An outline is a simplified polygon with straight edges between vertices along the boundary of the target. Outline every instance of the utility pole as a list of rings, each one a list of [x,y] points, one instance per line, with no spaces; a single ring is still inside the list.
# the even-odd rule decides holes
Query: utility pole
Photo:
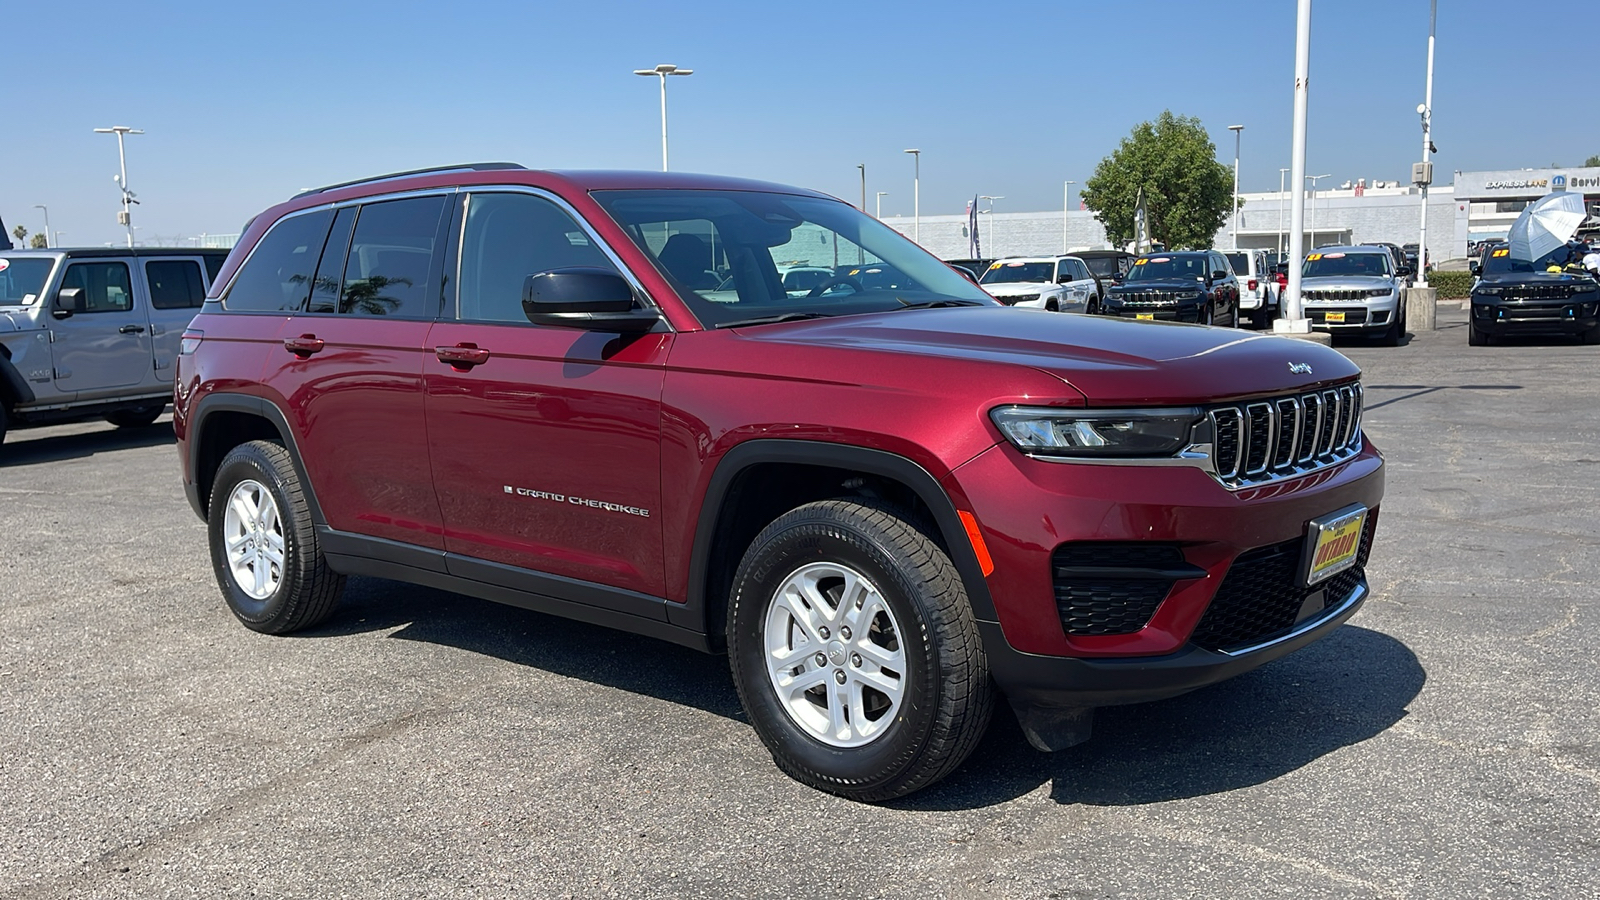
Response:
[[[860,170],[860,177],[861,199],[860,209],[864,213],[867,194],[866,187],[865,168],[864,164],[858,164],[857,168]]]
[[[1297,187],[1291,213],[1287,291],[1282,306],[1284,319],[1274,323],[1274,331],[1295,334],[1310,334],[1310,322],[1304,318],[1301,295],[1301,261],[1304,255],[1305,198],[1303,188],[1305,177],[1306,128],[1308,108],[1309,56],[1311,0],[1298,0],[1297,14],[1291,167],[1292,181]]]
[[[669,76],[688,76],[693,74],[693,69],[683,69],[671,64],[660,64],[653,69],[634,70],[634,74],[641,76],[658,76],[660,83],[661,126],[662,144],[662,172],[668,171],[667,89],[665,79]]]
[[[1070,207],[1070,188],[1076,182],[1071,180],[1064,181],[1064,198],[1063,203],[1062,226],[1063,237],[1062,252],[1064,255],[1068,250],[1068,211]]]
[[[920,149],[908,149],[903,152],[914,155],[914,227],[913,240],[920,245]]]
[[[997,196],[981,195],[978,199],[990,201],[989,213],[991,226],[990,231],[991,251],[995,258],[999,258],[997,243],[997,220],[995,212],[995,201],[999,199],[1005,199],[1004,196]]]
[[[881,205],[883,196],[887,195],[890,192],[884,191],[878,191],[876,194],[876,216],[880,221],[882,218]]]
[[[1283,220],[1285,187],[1285,176],[1289,169],[1280,167],[1280,187],[1278,199],[1278,225],[1277,248],[1279,262],[1283,262],[1285,253]]]
[[[33,207],[43,210],[45,226],[44,234],[46,241],[46,249],[51,248],[50,239],[51,231],[48,214],[48,209],[46,205],[37,204]]]
[[[1235,251],[1239,248],[1237,236],[1239,212],[1239,181],[1241,136],[1245,125],[1233,125],[1228,128],[1235,133],[1236,141],[1236,150],[1234,164],[1233,213],[1231,219],[1232,247]]]
[[[1433,150],[1431,138],[1431,110],[1432,100],[1437,0],[1430,0],[1430,24],[1428,42],[1425,102],[1418,107],[1422,128],[1422,164],[1415,180],[1419,184],[1421,197],[1421,215],[1415,286],[1425,288],[1429,286],[1426,275],[1428,191],[1431,183],[1431,168],[1430,155]]]
[[[129,249],[134,247],[134,227],[131,223],[131,205],[139,204],[135,194],[129,190],[128,184],[125,155],[124,136],[130,134],[143,134],[144,130],[131,128],[127,126],[115,126],[108,128],[95,128],[94,133],[112,133],[116,135],[119,149],[120,176],[117,180],[122,196],[122,210],[118,217],[119,223],[127,227],[127,240]]]

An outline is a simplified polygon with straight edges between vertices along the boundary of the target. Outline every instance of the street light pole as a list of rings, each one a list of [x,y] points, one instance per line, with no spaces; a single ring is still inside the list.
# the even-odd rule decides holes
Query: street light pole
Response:
[[[666,86],[666,76],[686,76],[694,74],[692,69],[683,69],[671,64],[660,64],[653,69],[634,70],[634,74],[641,76],[658,76],[660,83],[660,94],[662,145],[662,171],[668,171],[667,91]]]
[[[1230,125],[1229,130],[1235,132],[1236,142],[1236,150],[1234,164],[1233,213],[1231,220],[1232,246],[1234,250],[1238,250],[1238,242],[1237,238],[1239,210],[1239,173],[1241,136],[1245,126],[1241,125]]]
[[[46,249],[51,248],[50,239],[51,231],[48,214],[48,209],[46,205],[37,204],[33,207],[43,210],[45,226],[44,234],[46,241]]]
[[[912,154],[914,158],[914,227],[913,240],[920,245],[920,149],[906,149],[905,153]]]
[[[1301,261],[1304,255],[1304,233],[1305,201],[1303,189],[1305,170],[1306,128],[1308,106],[1311,0],[1298,0],[1297,14],[1291,168],[1292,182],[1298,186],[1292,206],[1289,241],[1289,260],[1286,296],[1282,305],[1284,321],[1274,324],[1274,331],[1296,334],[1310,334],[1310,322],[1304,318],[1301,297]]]
[[[881,205],[883,196],[887,195],[890,192],[884,191],[878,191],[876,194],[876,216],[880,221],[882,218]]]
[[[1004,199],[1004,196],[1000,196],[980,195],[979,199],[990,201],[989,211],[991,227],[990,230],[991,252],[995,258],[1000,258],[997,242],[997,218],[995,212],[995,201],[999,199]]]
[[[1065,254],[1068,250],[1068,211],[1070,207],[1070,187],[1076,182],[1071,180],[1064,181],[1064,193],[1062,223],[1063,238],[1062,253]]]
[[[1308,226],[1310,230],[1310,238],[1314,249],[1317,242],[1317,233],[1315,225],[1317,183],[1321,178],[1331,177],[1327,174],[1305,176],[1305,179],[1311,181],[1310,216]]]
[[[1280,167],[1280,187],[1278,199],[1278,227],[1277,250],[1280,262],[1282,262],[1285,254],[1283,221],[1285,186],[1285,176],[1289,169]]]
[[[867,195],[866,187],[865,168],[864,164],[858,164],[857,168],[860,170],[861,203],[860,208],[863,213],[865,212],[865,203]]]
[[[1425,102],[1419,109],[1422,125],[1422,158],[1424,173],[1430,168],[1429,163],[1432,150],[1431,133],[1431,121],[1437,0],[1430,0],[1430,24],[1428,44]],[[1420,287],[1429,287],[1426,275],[1427,243],[1428,182],[1420,184],[1421,202],[1421,220],[1415,284]]]
[[[94,133],[112,133],[116,135],[119,149],[120,176],[117,182],[121,190],[122,198],[122,211],[119,218],[127,229],[128,248],[134,247],[134,228],[131,223],[131,204],[136,204],[135,195],[129,190],[126,169],[124,136],[128,134],[143,134],[144,130],[131,128],[127,126],[114,126],[109,128],[95,128]]]

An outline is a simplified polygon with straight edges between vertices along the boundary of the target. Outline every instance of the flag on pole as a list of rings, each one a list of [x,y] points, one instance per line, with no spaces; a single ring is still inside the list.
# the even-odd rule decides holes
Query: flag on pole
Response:
[[[978,226],[978,198],[975,196],[967,205],[967,212],[968,224],[967,229],[969,240],[969,258],[976,259],[982,258],[981,243]]]
[[[1148,223],[1148,217],[1142,187],[1138,191],[1136,198],[1136,205],[1134,213],[1134,252],[1140,254],[1149,253],[1151,248],[1151,240]]]

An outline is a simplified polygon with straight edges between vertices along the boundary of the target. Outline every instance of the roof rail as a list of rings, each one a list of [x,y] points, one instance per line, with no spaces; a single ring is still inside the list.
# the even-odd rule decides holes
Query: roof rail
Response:
[[[426,174],[460,171],[524,170],[526,167],[516,163],[506,162],[484,162],[421,168],[343,182],[305,190],[294,195],[294,199],[342,188]]]

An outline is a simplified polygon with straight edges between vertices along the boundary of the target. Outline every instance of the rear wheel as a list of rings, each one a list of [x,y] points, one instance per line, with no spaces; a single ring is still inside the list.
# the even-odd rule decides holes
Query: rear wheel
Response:
[[[1095,315],[1099,313],[1099,298],[1092,295],[1086,305],[1085,314],[1090,315]]]
[[[151,426],[165,409],[165,403],[159,403],[154,405],[135,407],[115,411],[105,416],[106,421],[120,428],[139,428]]]
[[[328,617],[339,599],[346,579],[329,569],[320,550],[299,477],[285,448],[273,442],[253,441],[233,448],[218,469],[209,503],[208,528],[214,571],[228,606],[246,627],[262,633],[283,634],[314,626]]]
[[[885,801],[918,790],[952,773],[978,744],[992,713],[993,695],[986,660],[963,584],[948,556],[904,514],[886,505],[842,499],[806,504],[778,518],[752,542],[735,575],[727,622],[730,665],[746,713],[780,769],[805,784],[860,801]]]

